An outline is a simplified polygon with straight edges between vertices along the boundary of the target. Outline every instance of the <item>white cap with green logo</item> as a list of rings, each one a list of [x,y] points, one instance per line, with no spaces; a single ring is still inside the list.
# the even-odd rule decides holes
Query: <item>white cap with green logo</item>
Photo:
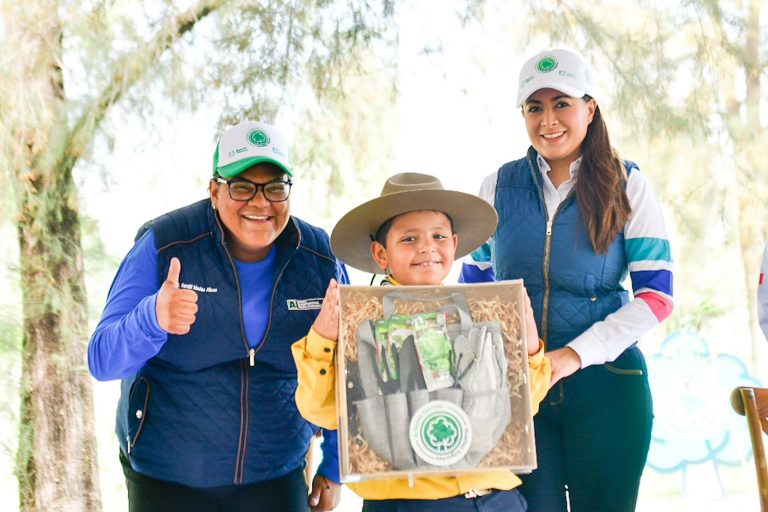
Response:
[[[533,93],[541,89],[548,88],[554,89],[573,97],[581,98],[586,94],[594,98],[597,90],[591,70],[580,55],[572,51],[564,49],[553,49],[539,53],[525,62],[520,71],[517,100],[517,107],[521,106]]]
[[[234,177],[255,164],[267,162],[277,166],[290,176],[293,176],[289,156],[289,147],[283,136],[272,126],[265,123],[249,121],[244,121],[223,133],[219,140],[214,154],[213,169],[213,175],[228,178]]]

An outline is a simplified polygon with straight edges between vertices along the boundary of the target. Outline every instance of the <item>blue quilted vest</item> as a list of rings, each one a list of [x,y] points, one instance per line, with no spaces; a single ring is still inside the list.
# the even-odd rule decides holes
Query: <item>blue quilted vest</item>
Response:
[[[620,232],[605,255],[595,253],[590,243],[575,195],[575,189],[555,212],[551,212],[552,224],[548,226],[541,174],[538,168],[536,151],[531,148],[526,158],[510,162],[502,166],[499,171],[494,203],[499,215],[499,224],[492,242],[492,263],[497,280],[522,278],[530,296],[540,336],[545,341],[548,350],[563,347],[591,326],[628,302],[628,294],[621,284],[628,272],[624,248],[624,235]],[[625,162],[628,173],[637,166],[631,162]]]
[[[293,217],[276,241],[276,271],[266,334],[252,353],[245,336],[238,278],[233,259],[227,250],[222,227],[207,199],[156,218],[139,230],[153,229],[157,244],[158,286],[165,280],[171,257],[178,257],[182,264],[179,285],[197,290],[199,311],[189,333],[183,336],[170,335],[160,352],[146,364],[134,378],[123,380],[116,429],[121,447],[136,471],[151,477],[194,487],[209,487],[265,481],[285,475],[302,464],[312,436],[318,429],[303,419],[295,406],[296,371],[290,350],[291,344],[307,334],[318,312],[312,305],[319,306],[330,279],[336,276],[336,264],[325,232]]]

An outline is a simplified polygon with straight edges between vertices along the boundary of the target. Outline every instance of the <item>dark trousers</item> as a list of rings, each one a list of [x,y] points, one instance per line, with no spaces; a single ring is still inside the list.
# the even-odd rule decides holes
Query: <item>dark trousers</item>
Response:
[[[645,361],[639,349],[633,346],[612,363],[583,369],[553,387],[540,405],[540,410],[534,418],[538,467],[529,475],[522,476],[523,483],[521,491],[527,500],[531,512],[566,512],[566,487],[571,512],[630,512],[635,510],[640,480],[649,449],[653,415],[651,398]]]
[[[245,485],[237,485],[207,488],[193,488],[174,483],[151,478],[133,470],[121,452],[120,458],[127,485],[130,512],[273,512],[309,512],[308,491],[304,476],[303,468],[299,468],[284,476],[273,480]]]
[[[488,512],[526,512],[526,501],[517,489],[506,491],[495,491],[489,495],[466,499],[463,495],[449,498],[434,500],[407,500],[403,499],[381,500],[366,500],[363,505],[362,512]]]

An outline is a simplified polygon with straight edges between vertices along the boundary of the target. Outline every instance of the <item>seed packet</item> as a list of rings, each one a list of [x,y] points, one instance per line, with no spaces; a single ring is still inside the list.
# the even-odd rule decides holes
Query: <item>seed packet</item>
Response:
[[[398,379],[398,372],[397,363],[395,352],[399,352],[402,347],[405,340],[412,335],[411,316],[407,315],[391,315],[388,319],[387,344],[387,353],[386,364],[388,364],[393,379]]]
[[[413,315],[412,320],[412,327],[416,349],[428,391],[450,387],[454,385],[454,379],[451,366],[452,362],[452,345],[446,329],[446,314],[432,312]]]

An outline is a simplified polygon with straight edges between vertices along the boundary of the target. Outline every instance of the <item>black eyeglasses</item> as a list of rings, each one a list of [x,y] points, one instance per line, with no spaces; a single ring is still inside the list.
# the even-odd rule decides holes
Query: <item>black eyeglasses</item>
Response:
[[[227,180],[217,176],[216,181],[219,183],[223,183],[227,184],[230,198],[236,201],[248,201],[252,200],[260,189],[261,189],[265,198],[271,202],[282,202],[287,200],[290,194],[292,183],[290,180],[275,180],[264,183],[256,183],[244,178],[235,178]]]

